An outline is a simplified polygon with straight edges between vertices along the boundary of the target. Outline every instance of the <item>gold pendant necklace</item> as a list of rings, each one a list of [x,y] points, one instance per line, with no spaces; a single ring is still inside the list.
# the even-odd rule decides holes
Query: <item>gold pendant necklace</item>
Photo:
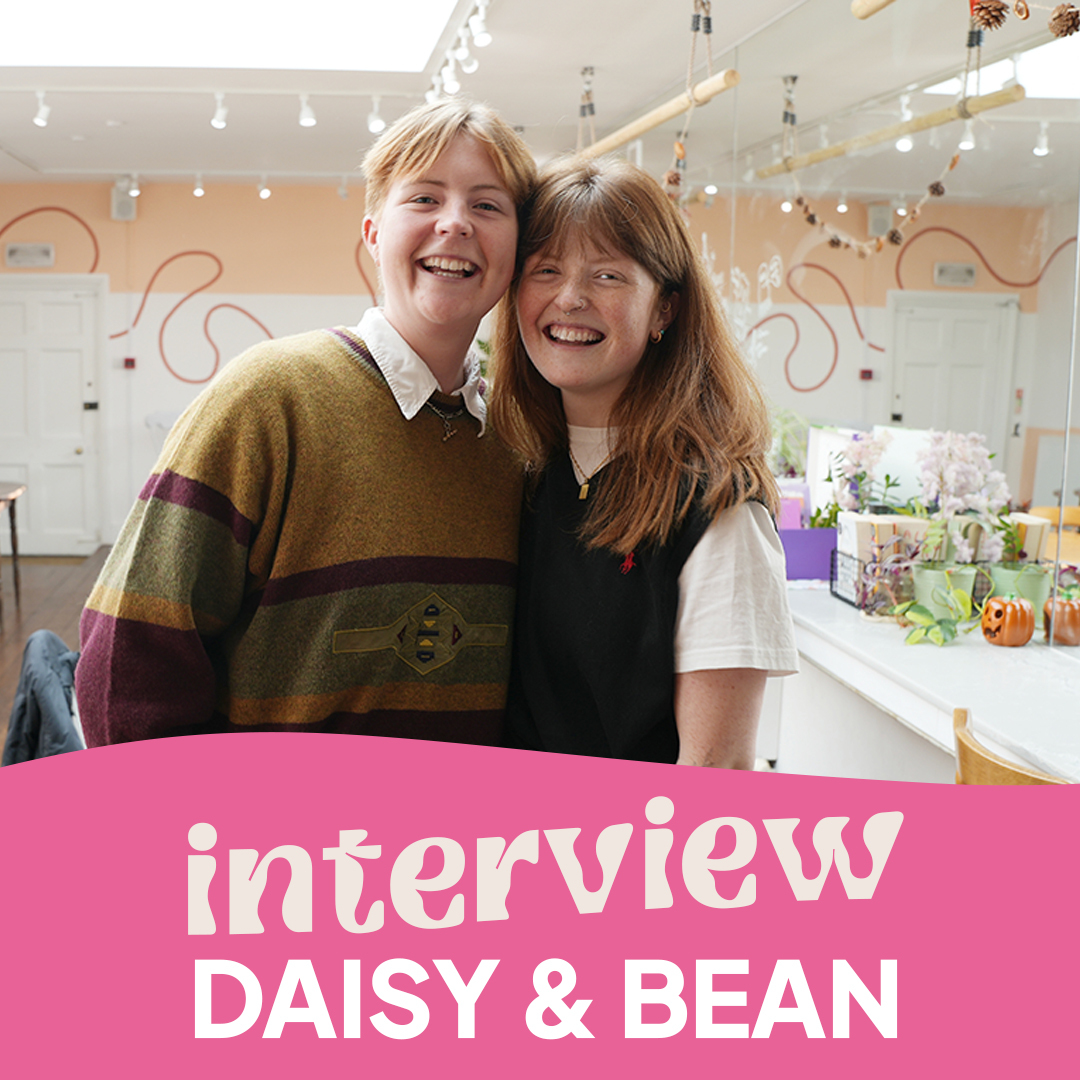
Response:
[[[577,460],[572,450],[568,444],[568,450],[572,463],[576,468],[578,473],[585,477],[584,481],[580,484],[578,500],[585,500],[588,496],[591,479],[608,463],[612,456],[610,452],[590,474],[586,475],[585,471]]]

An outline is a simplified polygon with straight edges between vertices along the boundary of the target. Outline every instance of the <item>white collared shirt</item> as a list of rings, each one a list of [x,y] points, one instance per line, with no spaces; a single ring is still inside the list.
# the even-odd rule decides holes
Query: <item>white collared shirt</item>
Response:
[[[438,382],[428,366],[389,322],[380,308],[373,307],[366,310],[355,331],[370,351],[387,382],[405,419],[410,420],[416,416],[434,392],[440,389]],[[480,423],[480,435],[484,432],[486,424],[486,405],[482,395],[484,384],[481,375],[479,357],[471,350],[464,359],[465,383],[461,388],[452,392],[451,396],[460,395],[465,407]]]

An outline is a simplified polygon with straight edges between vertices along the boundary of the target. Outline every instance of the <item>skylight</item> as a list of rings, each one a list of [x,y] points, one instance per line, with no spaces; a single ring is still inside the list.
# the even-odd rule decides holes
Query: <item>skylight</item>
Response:
[[[1080,79],[1076,76],[1080,68],[1080,36],[1050,42],[1019,55],[1016,67],[1018,81],[1024,86],[1028,98],[1057,99],[1080,99]],[[1013,77],[1014,67],[1011,58],[988,65],[982,69],[978,90],[982,95],[1002,89]],[[927,88],[924,93],[959,97],[963,78],[959,76]],[[973,73],[969,78],[968,96],[976,95],[976,81]]]
[[[173,68],[418,72],[424,69],[459,0],[308,0],[283,8],[263,7],[240,0],[154,0],[125,9],[99,0],[45,0],[41,3],[5,4],[0,45],[0,66],[16,67]]]

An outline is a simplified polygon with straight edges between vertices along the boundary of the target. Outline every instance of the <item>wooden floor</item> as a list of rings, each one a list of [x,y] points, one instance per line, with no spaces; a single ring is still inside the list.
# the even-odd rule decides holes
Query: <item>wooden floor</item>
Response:
[[[88,558],[70,557],[20,557],[21,610],[16,611],[11,560],[7,557],[0,559],[0,576],[2,580],[3,628],[0,632],[0,747],[6,738],[9,718],[20,674],[23,650],[28,636],[38,629],[51,629],[74,650],[78,649],[78,624],[82,609],[108,553],[106,546]]]

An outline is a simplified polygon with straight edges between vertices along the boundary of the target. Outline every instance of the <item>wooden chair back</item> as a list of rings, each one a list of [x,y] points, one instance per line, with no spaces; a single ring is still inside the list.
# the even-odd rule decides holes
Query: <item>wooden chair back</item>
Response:
[[[1059,510],[1057,506],[1035,507],[1030,510],[1031,514],[1051,521],[1056,530],[1060,525]],[[1066,528],[1080,528],[1080,505],[1076,506],[1066,506],[1060,516]]]
[[[1068,782],[1035,769],[1010,762],[993,753],[979,743],[971,733],[969,710],[957,707],[954,711],[954,729],[957,763],[956,784],[1011,785],[1032,785],[1063,784]]]

